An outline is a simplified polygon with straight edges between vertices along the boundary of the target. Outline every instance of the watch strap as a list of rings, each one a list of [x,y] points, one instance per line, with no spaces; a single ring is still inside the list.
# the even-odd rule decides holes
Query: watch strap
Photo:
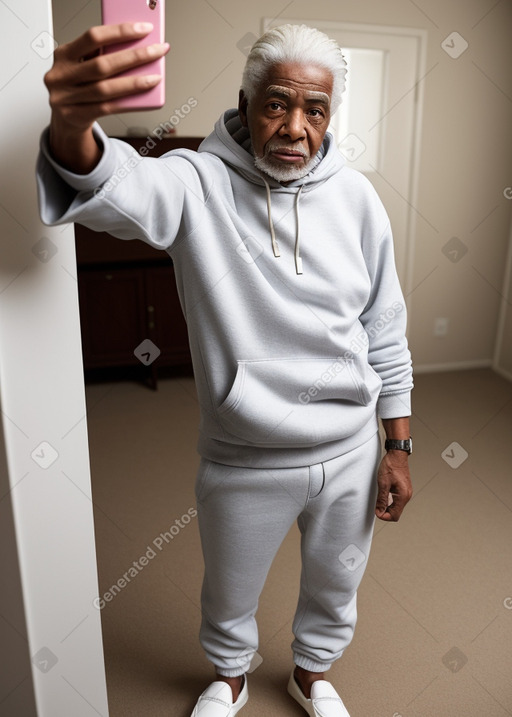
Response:
[[[406,452],[410,455],[412,452],[412,440],[410,439],[398,440],[400,439],[386,439],[385,444],[385,450],[401,450]]]

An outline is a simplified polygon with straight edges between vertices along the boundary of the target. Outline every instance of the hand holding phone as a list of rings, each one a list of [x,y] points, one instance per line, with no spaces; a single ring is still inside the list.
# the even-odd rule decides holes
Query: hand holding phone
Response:
[[[163,62],[157,64],[159,72],[154,76],[149,69],[156,58],[163,58],[169,49],[168,43],[151,43],[147,40],[149,28],[155,29],[154,23],[147,27],[142,21],[91,27],[76,39],[55,48],[53,65],[44,77],[51,107],[50,134],[50,150],[54,158],[64,167],[78,174],[88,174],[101,159],[102,150],[96,141],[93,131],[94,122],[101,117],[121,112],[162,106],[164,99],[163,89]],[[107,48],[112,52],[107,63],[97,55]],[[162,88],[152,100],[147,97],[152,88],[160,84]],[[138,97],[135,107],[122,106],[122,101]],[[128,49],[117,52],[120,46],[131,47],[138,44],[143,50],[139,52]],[[159,28],[163,29],[163,15],[159,14]],[[129,76],[124,76],[134,67],[138,69]]]
[[[102,0],[102,21],[104,25],[109,25],[127,22],[150,22],[153,26],[152,31],[141,39],[130,42],[106,46],[103,50],[105,54],[128,48],[136,48],[164,42],[165,18],[164,0]],[[165,59],[162,57],[154,61],[126,71],[119,74],[119,76],[136,75],[159,75],[163,78],[157,85],[142,93],[125,97],[117,101],[118,105],[123,108],[136,110],[155,109],[162,107],[165,103]]]

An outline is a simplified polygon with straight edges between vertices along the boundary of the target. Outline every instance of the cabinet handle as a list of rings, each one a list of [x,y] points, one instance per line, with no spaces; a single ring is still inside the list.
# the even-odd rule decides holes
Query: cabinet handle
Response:
[[[153,305],[148,305],[147,310],[151,317],[151,319],[148,323],[148,327],[150,330],[155,328],[155,323],[153,319],[155,309]]]

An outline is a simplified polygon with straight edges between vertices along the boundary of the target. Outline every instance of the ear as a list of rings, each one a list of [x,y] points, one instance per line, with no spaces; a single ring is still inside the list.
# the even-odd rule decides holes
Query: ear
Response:
[[[247,116],[247,111],[248,101],[242,89],[240,89],[239,94],[238,112],[241,122],[244,127],[248,127]]]

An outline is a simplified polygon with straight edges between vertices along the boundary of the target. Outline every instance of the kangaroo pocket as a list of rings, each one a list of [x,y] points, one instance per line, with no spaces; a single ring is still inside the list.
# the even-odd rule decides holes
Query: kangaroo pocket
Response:
[[[220,421],[225,431],[247,443],[262,446],[288,446],[305,447],[342,439],[354,433],[368,421],[380,389],[381,380],[369,365],[362,376],[353,359],[329,358],[305,359],[271,359],[247,361],[239,361],[235,380],[228,395],[218,410]]]

